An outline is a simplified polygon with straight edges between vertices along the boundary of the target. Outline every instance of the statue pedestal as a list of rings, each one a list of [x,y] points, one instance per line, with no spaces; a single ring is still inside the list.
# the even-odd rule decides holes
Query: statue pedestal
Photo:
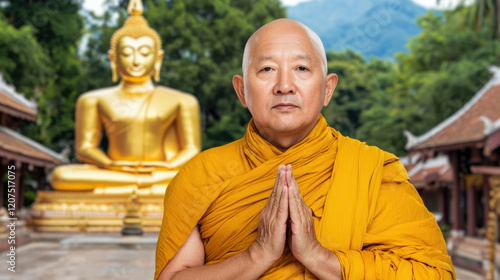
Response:
[[[130,203],[130,194],[98,194],[91,192],[71,192],[49,191],[38,191],[36,200],[29,215],[29,221],[34,230],[40,232],[83,232],[104,233],[109,232],[120,233],[124,226],[124,218],[127,213],[127,203]],[[163,214],[163,194],[139,194],[137,196],[137,200],[140,205],[138,212],[141,218],[142,229],[146,232],[159,232],[161,226]]]

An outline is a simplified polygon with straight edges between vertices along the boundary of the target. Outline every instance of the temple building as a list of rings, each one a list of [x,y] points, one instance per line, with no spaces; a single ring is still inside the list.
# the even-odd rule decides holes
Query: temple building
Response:
[[[15,189],[15,204],[16,210],[21,209],[24,204],[24,195],[25,182],[23,182],[26,174],[31,172],[37,180],[37,189],[45,189],[49,187],[45,179],[49,171],[56,166],[69,162],[63,155],[57,153],[37,142],[21,134],[15,130],[22,122],[36,122],[37,118],[37,104],[28,100],[21,94],[17,92],[13,86],[7,84],[0,73],[0,183],[2,187],[0,193],[0,208],[8,206],[3,202],[7,201],[7,195],[8,166],[15,166],[15,177],[14,181]]]
[[[403,158],[401,160],[407,170],[412,184],[417,190],[424,201],[428,210],[434,214],[439,225],[449,225],[450,223],[449,206],[450,196],[453,180],[453,173],[449,162],[449,158],[445,155],[440,155],[434,158],[430,158],[424,161],[420,160],[422,158],[417,154],[416,156]]]
[[[496,262],[498,267],[500,253],[498,242],[498,229],[497,217],[500,213],[496,211],[499,199],[496,189],[500,187],[495,179],[499,178],[500,170],[500,67],[490,67],[493,77],[457,112],[421,136],[416,137],[409,132],[405,132],[408,139],[406,147],[409,155],[405,163],[412,182],[422,195],[424,202],[431,211],[438,213],[437,218],[439,223],[451,225],[451,234],[448,240],[448,245],[454,264],[476,271],[485,275],[491,270],[487,262],[497,255]],[[491,239],[491,255],[488,251],[487,238]],[[496,254],[493,253],[493,240],[496,246]],[[429,192],[434,193],[429,198]]]

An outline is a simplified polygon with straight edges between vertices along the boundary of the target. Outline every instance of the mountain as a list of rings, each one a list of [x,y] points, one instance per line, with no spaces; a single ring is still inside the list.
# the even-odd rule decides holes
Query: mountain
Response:
[[[410,38],[420,33],[420,29],[415,20],[429,10],[415,4],[410,0],[359,0],[355,1],[341,0],[313,0],[308,2],[303,2],[294,6],[287,7],[288,18],[295,19],[307,25],[321,37],[326,49],[341,50],[349,48],[361,53],[367,58],[373,56],[381,58],[393,58],[394,53],[407,51],[405,46]]]

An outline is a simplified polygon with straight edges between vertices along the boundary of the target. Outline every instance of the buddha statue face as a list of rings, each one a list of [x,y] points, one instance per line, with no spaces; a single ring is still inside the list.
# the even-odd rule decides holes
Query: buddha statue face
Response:
[[[118,74],[125,82],[142,83],[148,81],[153,76],[155,81],[159,81],[159,74],[161,67],[164,52],[161,48],[161,39],[156,31],[150,27],[145,19],[142,15],[142,2],[138,0],[130,0],[128,11],[131,16],[125,21],[123,26],[114,33],[111,39],[111,47],[108,53],[114,82],[118,81]]]
[[[111,47],[107,54],[109,56],[113,82],[118,81],[119,74],[125,82],[142,83],[148,81],[153,76],[155,81],[159,81],[159,75],[164,53],[161,47],[161,39],[156,31],[150,28],[146,20],[142,15],[143,11],[142,1],[138,0],[130,0],[128,8],[129,18],[125,21],[123,26],[114,33],[111,39]]]
[[[133,38],[129,36],[124,36],[118,41],[116,61],[116,67],[120,76],[125,80],[137,82],[141,82],[146,79],[149,79],[155,70],[156,59],[157,53],[155,47],[154,41],[151,37],[145,36],[138,38]]]
[[[123,36],[117,41],[116,48],[112,51],[108,52],[113,76],[113,81],[117,81],[118,75],[124,80],[129,82],[140,83],[147,81],[153,76],[156,82],[159,80],[159,74],[161,67],[163,56],[163,50],[157,50],[156,47],[155,40],[149,36],[143,36],[136,38],[129,36]]]

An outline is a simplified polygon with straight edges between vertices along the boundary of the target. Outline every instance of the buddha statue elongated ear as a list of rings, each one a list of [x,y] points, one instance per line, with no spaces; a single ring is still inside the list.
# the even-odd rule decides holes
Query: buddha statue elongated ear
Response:
[[[163,60],[164,52],[163,50],[159,50],[157,54],[156,60],[154,65],[154,69],[153,78],[155,82],[159,82],[160,78],[160,76],[159,76]]]
[[[112,80],[113,82],[117,82],[118,80],[118,75],[117,71],[116,58],[114,54],[110,49],[108,52],[108,58],[109,58],[112,75]]]

